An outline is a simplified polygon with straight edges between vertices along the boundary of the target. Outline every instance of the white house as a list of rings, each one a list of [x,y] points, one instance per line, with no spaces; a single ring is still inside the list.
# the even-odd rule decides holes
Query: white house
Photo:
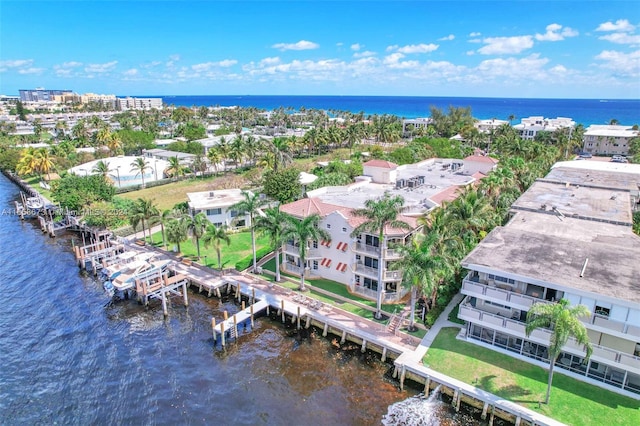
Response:
[[[514,129],[518,130],[522,139],[533,140],[539,131],[553,132],[562,128],[570,128],[575,127],[576,123],[571,118],[559,117],[554,119],[550,118],[545,118],[541,116],[533,116],[521,119],[521,123],[513,126]]]
[[[461,263],[469,272],[463,280],[461,292],[466,296],[460,306],[458,317],[467,322],[463,334],[467,340],[543,366],[549,363],[548,349],[551,332],[541,328],[527,336],[524,331],[527,313],[533,303],[553,303],[564,298],[572,305],[584,304],[592,314],[583,320],[593,346],[593,355],[585,362],[585,349],[570,338],[558,359],[557,368],[565,374],[640,399],[640,269],[637,262],[640,257],[640,237],[632,233],[632,206],[638,202],[638,183],[640,179],[640,166],[623,164],[581,161],[558,163],[545,178],[537,181],[512,206],[512,218],[507,225],[495,228]]]
[[[628,155],[630,143],[633,138],[640,137],[640,130],[635,129],[631,126],[615,125],[591,125],[585,131],[583,141],[583,151],[596,155]]]
[[[225,225],[231,228],[242,228],[252,226],[249,214],[240,215],[238,211],[229,207],[246,199],[240,189],[227,189],[221,190],[187,193],[188,200],[188,204],[191,214],[195,215],[201,212],[205,213],[209,221],[217,226]]]

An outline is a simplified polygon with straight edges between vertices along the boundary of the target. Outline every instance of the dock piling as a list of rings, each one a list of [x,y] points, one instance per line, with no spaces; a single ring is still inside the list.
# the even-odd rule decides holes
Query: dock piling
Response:
[[[216,322],[215,318],[212,318],[211,325],[212,323],[212,329],[214,344],[214,348],[217,341],[217,339],[215,327],[216,327]]]
[[[300,306],[298,306],[297,309],[297,318],[296,320],[297,330],[300,330]]]

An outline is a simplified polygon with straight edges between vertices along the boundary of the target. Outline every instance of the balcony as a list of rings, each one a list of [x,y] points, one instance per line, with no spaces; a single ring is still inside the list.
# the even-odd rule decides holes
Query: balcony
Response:
[[[536,329],[527,337],[525,331],[525,323],[512,319],[482,311],[464,303],[460,305],[458,318],[492,329],[530,340],[536,343],[548,345],[552,334],[550,330],[544,329]],[[619,364],[617,367],[629,371],[640,373],[640,357],[625,353],[620,352],[600,345],[592,344],[593,349],[592,360],[604,362],[610,365]],[[571,337],[562,349],[584,357],[585,351],[583,345],[579,344]]]
[[[373,300],[377,300],[377,291],[365,287],[357,284],[354,288],[354,292],[368,299]],[[383,303],[391,303],[399,301],[403,297],[405,293],[401,291],[402,292],[385,292],[383,295]]]
[[[528,311],[533,303],[549,303],[548,301],[541,299],[500,288],[478,283],[467,278],[464,278],[461,292],[466,295],[476,297],[511,306],[517,309]]]
[[[299,256],[299,246],[297,246],[289,244],[285,244],[284,248],[284,252],[290,254],[297,256]],[[319,250],[315,248],[308,248],[306,254],[307,259],[321,258],[322,256],[320,254]]]
[[[285,271],[300,276],[302,268],[298,266],[291,263],[286,262],[282,264],[282,267]],[[305,272],[305,278],[320,278],[318,271],[310,268],[307,268]]]
[[[353,250],[357,253],[362,253],[372,255],[379,256],[380,252],[380,247],[356,242],[353,246]]]
[[[627,339],[631,336],[633,336],[633,341],[640,337],[640,327],[626,323],[610,319],[605,316],[595,314],[590,317],[582,321],[588,328],[614,335]]]
[[[379,269],[367,266],[361,263],[355,263],[353,268],[354,272],[363,275],[373,278],[378,279]],[[400,281],[402,278],[402,271],[383,270],[383,281],[387,282],[390,281]]]

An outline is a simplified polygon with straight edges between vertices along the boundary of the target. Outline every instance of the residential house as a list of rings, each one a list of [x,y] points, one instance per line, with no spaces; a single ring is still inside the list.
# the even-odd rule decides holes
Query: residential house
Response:
[[[240,215],[237,209],[232,209],[231,206],[246,199],[240,189],[227,189],[223,190],[207,191],[191,193],[187,193],[189,210],[193,216],[201,212],[205,214],[208,220],[216,226],[226,225],[230,228],[242,228],[251,226],[251,219],[249,214]]]

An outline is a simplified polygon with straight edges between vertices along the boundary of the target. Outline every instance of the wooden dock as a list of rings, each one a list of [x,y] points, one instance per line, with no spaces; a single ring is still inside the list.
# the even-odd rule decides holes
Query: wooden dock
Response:
[[[187,284],[188,280],[185,275],[179,274],[171,276],[166,274],[159,276],[152,276],[136,280],[136,293],[143,303],[147,306],[151,299],[156,299],[161,300],[163,309],[164,316],[168,316],[168,312],[167,301],[169,296],[174,295],[182,298],[185,307],[188,306]]]

